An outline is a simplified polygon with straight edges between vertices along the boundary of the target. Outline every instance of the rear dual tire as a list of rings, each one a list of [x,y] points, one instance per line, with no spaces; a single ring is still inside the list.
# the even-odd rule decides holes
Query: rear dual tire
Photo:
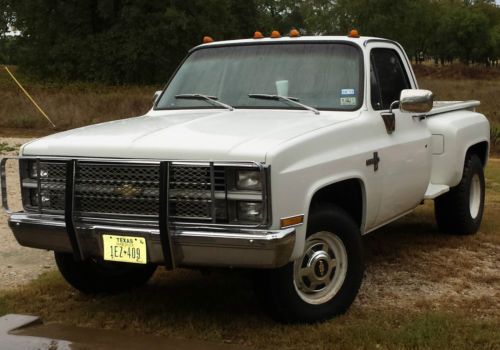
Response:
[[[435,215],[439,230],[445,233],[459,235],[468,235],[476,233],[479,229],[482,219],[484,207],[485,191],[485,183],[483,165],[478,156],[474,154],[468,154],[465,160],[462,178],[459,184],[455,187],[451,188],[449,192],[435,199]]]

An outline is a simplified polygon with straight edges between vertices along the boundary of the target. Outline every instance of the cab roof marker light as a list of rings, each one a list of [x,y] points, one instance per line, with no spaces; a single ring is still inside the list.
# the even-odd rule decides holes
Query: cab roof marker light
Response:
[[[353,38],[359,38],[360,36],[358,31],[359,30],[353,29],[349,32],[348,37]]]
[[[271,38],[281,38],[281,35],[279,31],[275,30],[273,30],[271,34]]]
[[[214,39],[212,37],[208,36],[204,36],[202,42],[205,44],[214,42]]]
[[[300,33],[297,29],[293,28],[295,29],[291,29],[291,32],[290,30],[289,36],[292,38],[300,37]]]
[[[260,39],[264,38],[264,35],[261,33],[263,32],[257,31],[256,30],[253,36],[253,39]]]

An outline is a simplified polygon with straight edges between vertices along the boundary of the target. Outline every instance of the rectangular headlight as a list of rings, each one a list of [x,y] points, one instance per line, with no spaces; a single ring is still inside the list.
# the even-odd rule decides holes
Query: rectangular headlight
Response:
[[[253,202],[239,201],[237,208],[238,209],[237,213],[239,221],[261,221],[263,217],[263,207],[261,202]]]
[[[261,175],[260,171],[250,170],[240,170],[236,172],[236,188],[240,190],[248,190],[257,191],[262,189]]]

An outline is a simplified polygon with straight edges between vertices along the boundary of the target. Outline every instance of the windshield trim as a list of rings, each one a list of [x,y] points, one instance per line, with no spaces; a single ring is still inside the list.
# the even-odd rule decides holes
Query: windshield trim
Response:
[[[350,109],[326,108],[318,108],[313,106],[316,110],[323,111],[356,112],[362,109],[365,102],[365,66],[363,50],[361,46],[354,42],[343,40],[319,40],[293,41],[289,41],[278,41],[274,42],[270,41],[266,42],[249,42],[229,44],[221,42],[220,44],[214,44],[207,46],[198,46],[189,50],[186,56],[177,67],[173,74],[169,78],[159,97],[156,100],[153,106],[153,111],[184,110],[193,109],[191,110],[206,109],[205,107],[174,107],[158,108],[158,104],[174,78],[187,59],[195,52],[200,50],[215,49],[223,47],[232,47],[258,45],[283,45],[306,44],[340,44],[349,45],[353,47],[358,51],[360,59],[360,80],[359,82],[360,96],[358,104]],[[233,106],[234,108],[249,109],[284,109],[301,110],[298,108],[283,108],[268,106],[263,107],[257,106],[252,107],[242,106]]]

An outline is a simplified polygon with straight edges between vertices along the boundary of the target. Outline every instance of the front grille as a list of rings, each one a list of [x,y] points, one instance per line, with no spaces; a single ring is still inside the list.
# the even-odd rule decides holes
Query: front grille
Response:
[[[155,221],[159,219],[160,201],[160,162],[144,163],[130,163],[78,160],[75,163],[73,198],[73,214],[76,218],[106,218],[111,217],[142,218]],[[239,219],[237,213],[239,201],[263,201],[265,206],[264,190],[251,193],[238,191],[235,184],[235,175],[243,166],[234,165],[194,162],[165,162],[170,172],[166,176],[168,191],[168,217],[171,222],[226,224],[253,224]],[[68,164],[73,164],[71,160],[42,160],[22,161],[23,199],[26,210],[50,214],[63,214],[67,206],[65,202]],[[265,215],[261,220],[266,221]]]
[[[76,210],[84,214],[120,214],[138,216],[157,216],[159,211],[159,167],[155,165],[121,165],[93,163],[81,163],[77,169],[76,176],[75,200]],[[212,185],[209,166],[189,166],[171,165],[169,198],[170,202],[170,217],[180,219],[212,219],[211,211],[212,203],[211,189]],[[224,191],[225,187],[224,168],[217,169],[215,190]]]
[[[170,181],[170,214],[173,219],[179,219],[186,218],[207,220],[212,219],[213,215],[212,210],[212,201],[216,199],[212,197],[211,167],[205,166],[174,166],[171,168]],[[225,195],[225,177],[224,168],[214,167],[214,181],[213,186],[215,192],[221,192]],[[223,212],[220,216],[224,216]]]
[[[75,210],[83,216],[91,214],[113,214],[139,216],[157,216],[159,209],[159,168],[155,165],[131,165],[88,163],[79,163],[75,175]]]

